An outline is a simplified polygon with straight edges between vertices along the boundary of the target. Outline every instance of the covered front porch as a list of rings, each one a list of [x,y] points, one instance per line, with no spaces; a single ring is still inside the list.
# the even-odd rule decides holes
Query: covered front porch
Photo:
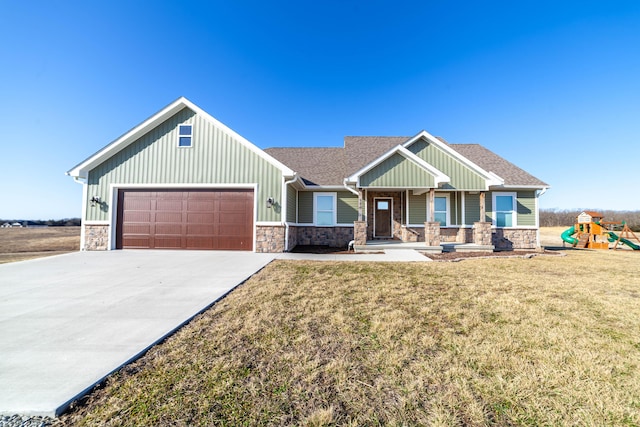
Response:
[[[394,249],[413,249],[430,253],[470,251],[478,251],[489,252],[493,251],[491,222],[479,221],[485,218],[485,192],[473,192],[438,191],[434,188],[426,189],[359,189],[358,220],[354,222],[354,247],[356,251],[374,251]],[[473,206],[474,215],[469,213],[465,208]],[[470,223],[469,219],[477,219]]]

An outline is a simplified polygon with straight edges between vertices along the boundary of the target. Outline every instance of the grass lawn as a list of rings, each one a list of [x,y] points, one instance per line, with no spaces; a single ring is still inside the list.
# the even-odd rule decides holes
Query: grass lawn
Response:
[[[152,425],[156,426],[269,425],[640,425],[640,253],[628,251],[569,251],[566,257],[537,256],[531,259],[481,259],[452,263],[437,262],[421,264],[274,262],[227,297],[135,363],[123,369],[61,419],[65,425]]]
[[[5,263],[20,261],[65,253],[69,252],[78,251],[80,246],[80,227],[71,226],[65,227],[23,228],[4,228],[0,229],[0,264]]]

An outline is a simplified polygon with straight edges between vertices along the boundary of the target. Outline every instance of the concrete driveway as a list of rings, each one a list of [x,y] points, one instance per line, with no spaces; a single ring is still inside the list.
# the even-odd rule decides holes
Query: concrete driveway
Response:
[[[0,265],[0,414],[58,415],[74,400],[85,393],[110,373],[135,358],[248,278],[275,258],[272,254],[219,251],[142,251],[81,252],[16,263]]]

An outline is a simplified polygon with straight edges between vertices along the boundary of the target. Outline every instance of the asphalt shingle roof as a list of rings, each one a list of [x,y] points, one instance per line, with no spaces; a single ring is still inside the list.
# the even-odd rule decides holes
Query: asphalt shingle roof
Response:
[[[344,147],[318,148],[314,147],[304,148],[271,148],[264,150],[269,154],[299,174],[307,185],[342,185],[344,178],[348,177],[393,148],[408,141],[411,137],[347,136],[344,140]],[[485,170],[496,174],[505,180],[505,185],[540,186],[547,186],[547,184],[493,152],[478,144],[450,144],[439,136],[438,139]]]

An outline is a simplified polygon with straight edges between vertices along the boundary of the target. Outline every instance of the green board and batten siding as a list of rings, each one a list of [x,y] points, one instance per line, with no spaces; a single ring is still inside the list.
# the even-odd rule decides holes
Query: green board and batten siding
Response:
[[[297,211],[297,193],[298,193],[296,189],[289,185],[287,188],[287,204],[286,221],[291,223],[295,223],[297,221],[296,217]]]
[[[337,198],[336,204],[337,212],[337,223],[343,225],[353,225],[353,222],[357,220],[358,212],[358,197],[352,193],[347,191],[336,192]],[[298,224],[313,224],[313,207],[314,191],[298,191]],[[318,192],[325,193],[328,191]]]
[[[360,187],[364,188],[368,187],[387,188],[431,188],[435,186],[434,176],[415,163],[396,153],[373,168],[362,175],[359,182]]]
[[[204,184],[208,185],[223,184],[257,184],[257,221],[281,221],[281,213],[275,209],[266,209],[265,204],[267,198],[272,197],[280,203],[282,199],[282,172],[278,168],[208,121],[185,108],[89,172],[87,183],[89,197],[98,196],[104,201],[112,200],[109,192],[111,184],[161,184],[174,185]],[[190,148],[177,147],[178,124],[193,124],[193,142]],[[92,207],[88,202],[86,218],[89,221],[108,221],[108,205]]]
[[[420,139],[407,148],[413,153],[451,178],[449,183],[442,187],[446,188],[459,190],[482,191],[486,189],[486,182],[483,177],[437,146],[422,139]]]

